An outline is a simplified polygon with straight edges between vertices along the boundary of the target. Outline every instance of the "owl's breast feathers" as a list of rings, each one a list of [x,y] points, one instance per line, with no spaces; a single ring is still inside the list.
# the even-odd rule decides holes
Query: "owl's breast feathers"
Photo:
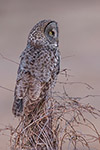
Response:
[[[27,72],[27,71],[30,72],[31,75],[37,79],[42,82],[48,82],[51,78],[55,79],[60,70],[60,56],[58,48],[53,48],[47,47],[49,46],[43,47],[42,46],[37,48],[38,47],[27,48],[25,49],[21,56],[21,60],[19,69],[18,70],[18,74],[21,74]]]

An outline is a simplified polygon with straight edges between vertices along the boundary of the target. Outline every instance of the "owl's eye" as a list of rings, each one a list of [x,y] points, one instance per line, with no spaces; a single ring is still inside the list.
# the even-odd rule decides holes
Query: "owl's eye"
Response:
[[[57,41],[58,37],[58,28],[56,23],[55,22],[51,22],[48,24],[47,25],[44,29],[45,35],[48,41],[52,43],[55,43]]]
[[[55,36],[55,32],[52,30],[50,31],[49,32],[49,36],[54,37]]]

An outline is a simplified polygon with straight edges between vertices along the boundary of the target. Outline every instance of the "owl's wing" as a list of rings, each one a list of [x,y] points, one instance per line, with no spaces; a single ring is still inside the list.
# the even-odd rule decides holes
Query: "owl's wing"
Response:
[[[39,49],[35,49],[34,51],[34,46],[31,50],[27,48],[22,52],[20,64],[19,66],[17,79],[15,89],[14,97],[14,101],[12,110],[14,115],[16,116],[20,116],[22,113],[26,102],[30,100],[31,101],[37,101],[37,100],[39,97],[44,88],[46,83],[50,80],[51,76],[50,69],[50,59],[47,59],[47,55],[49,55],[44,51]]]
[[[19,73],[16,83],[14,95],[14,101],[12,111],[15,116],[20,116],[22,114],[24,107],[24,105],[27,100],[36,101],[40,95],[43,85],[44,84],[39,83],[41,82],[35,78],[28,72],[25,72],[21,74],[21,77]]]

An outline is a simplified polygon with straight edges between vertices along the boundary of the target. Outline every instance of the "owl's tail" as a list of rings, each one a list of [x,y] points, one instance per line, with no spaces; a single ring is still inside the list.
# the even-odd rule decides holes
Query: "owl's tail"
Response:
[[[23,111],[23,99],[16,99],[18,100],[14,100],[13,107],[12,106],[12,111],[15,116],[21,116],[21,115]]]

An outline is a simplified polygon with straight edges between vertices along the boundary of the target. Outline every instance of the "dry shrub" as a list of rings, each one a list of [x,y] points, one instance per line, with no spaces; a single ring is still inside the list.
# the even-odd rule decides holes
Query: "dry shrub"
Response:
[[[52,97],[47,101],[43,103],[41,107],[39,107],[37,112],[31,112],[26,116],[24,115],[21,119],[19,124],[16,129],[15,128],[11,135],[11,140],[12,150],[63,150],[65,145],[67,146],[67,150],[72,150],[70,149],[77,150],[81,148],[79,147],[83,147],[85,149],[91,149],[90,146],[92,142],[99,141],[100,143],[100,135],[95,125],[88,116],[90,115],[94,118],[100,117],[100,111],[98,110],[90,104],[89,103],[85,104],[84,105],[83,100],[90,97],[94,97],[95,99],[95,95],[88,95],[84,97],[69,97],[64,87],[67,82],[58,82],[60,86],[63,85],[63,92],[54,92],[52,93]],[[92,88],[91,86],[85,83],[81,83],[87,86],[88,88]],[[85,132],[85,131],[89,131],[90,132]],[[65,70],[63,70],[64,74]]]
[[[72,150],[78,150],[82,147],[89,150],[91,149],[90,144],[96,141],[100,142],[100,135],[95,125],[91,120],[91,116],[92,117],[96,119],[100,117],[100,110],[97,110],[95,107],[88,103],[86,104],[83,103],[83,100],[90,97],[94,97],[94,99],[96,95],[88,95],[84,97],[71,97],[67,94],[65,89],[65,85],[68,84],[65,79],[65,82],[57,81],[59,86],[63,85],[63,91],[55,92],[53,92],[50,98],[46,101],[42,102],[38,105],[38,109],[36,111],[32,111],[32,104],[31,107],[30,112],[29,112],[21,117],[19,123],[15,129],[11,126],[5,127],[4,129],[0,129],[0,132],[10,131],[10,142],[11,150],[64,150],[64,145],[68,146],[65,148],[68,150],[74,149]],[[83,84],[89,88],[93,88],[91,86],[86,83],[78,82],[70,82],[70,85],[75,84]],[[61,74],[66,78],[68,77],[67,70],[65,69],[59,74]],[[7,58],[2,55],[2,56],[5,60]],[[8,89],[6,88],[6,90],[10,90]]]

